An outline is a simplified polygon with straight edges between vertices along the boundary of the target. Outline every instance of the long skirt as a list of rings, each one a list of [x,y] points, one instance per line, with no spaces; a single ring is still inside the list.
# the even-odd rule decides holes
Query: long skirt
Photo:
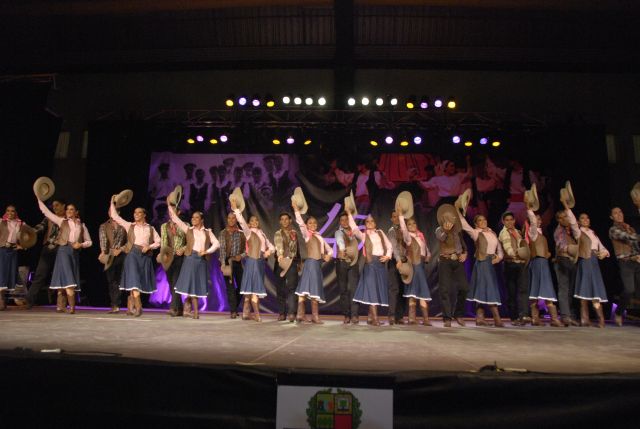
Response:
[[[149,294],[156,292],[156,279],[151,256],[142,253],[140,249],[134,246],[130,252],[126,255],[119,289],[129,291],[136,290],[142,293]]]
[[[501,305],[500,295],[498,287],[497,277],[490,256],[483,261],[476,261],[473,268],[469,291],[467,297],[467,301],[473,301],[482,304]]]
[[[79,250],[74,249],[69,245],[63,245],[58,247],[57,251],[50,285],[50,289],[61,289],[73,287],[76,291],[80,290],[79,257]]]
[[[12,248],[2,247],[0,250],[0,290],[9,289],[14,289],[16,284],[17,274],[17,252]]]
[[[408,298],[413,298],[430,301],[432,300],[425,270],[425,265],[422,261],[421,263],[413,265],[413,275],[411,283],[406,286],[405,284],[403,297]]]
[[[554,288],[550,269],[547,258],[535,257],[529,263],[529,300],[536,300],[540,299],[557,302],[557,297]]]
[[[579,258],[576,279],[576,285],[574,295],[575,298],[603,302],[607,302],[607,297],[606,290],[601,273],[597,257],[592,255],[589,259]]]
[[[179,294],[194,297],[205,298],[208,294],[208,263],[207,259],[202,257],[195,252],[184,258],[178,278],[175,285],[175,291]]]
[[[365,263],[362,275],[360,276],[356,290],[354,294],[353,301],[365,304],[373,305],[388,306],[388,275],[385,265],[374,256],[373,260],[369,263]]]
[[[305,296],[309,298],[317,299],[321,303],[325,303],[325,299],[323,283],[322,269],[321,271],[322,260],[318,260],[309,258],[304,261],[303,269],[299,283],[295,293],[299,296]]]
[[[265,272],[265,262],[263,258],[255,259],[248,256],[244,258],[243,275],[240,290],[240,294],[254,294],[261,298],[267,296],[264,280]]]

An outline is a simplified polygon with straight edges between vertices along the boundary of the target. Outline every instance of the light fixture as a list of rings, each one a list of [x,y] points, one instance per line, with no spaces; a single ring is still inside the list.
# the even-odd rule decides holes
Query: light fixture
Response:
[[[214,145],[218,143],[218,140],[214,138],[213,138],[209,140],[210,144]]]
[[[349,97],[347,101],[348,106],[353,106],[357,103],[356,102],[355,98],[351,97]]]
[[[407,140],[403,140],[400,142],[400,146],[405,147],[409,145],[409,142]]]
[[[397,97],[392,96],[388,96],[388,101],[391,106],[397,106],[398,102],[398,101]]]
[[[381,97],[377,97],[375,101],[376,106],[383,106],[384,102],[384,99]]]
[[[420,104],[420,108],[422,109],[426,109],[429,107],[428,98],[425,96],[424,95],[421,99]]]
[[[309,106],[313,104],[313,98],[311,97],[306,97],[305,100],[304,99],[306,105]]]
[[[369,98],[365,96],[366,97],[362,97],[361,102],[362,105],[364,106],[368,106],[370,102]]]
[[[485,137],[481,137],[479,141],[480,145],[486,145],[488,143],[488,139]]]
[[[467,141],[465,141],[464,146],[469,147],[473,146],[473,142],[469,140]]]
[[[291,96],[287,95],[284,95],[282,99],[283,104],[287,104],[287,105],[291,103]]]
[[[275,101],[274,97],[270,94],[267,94],[265,97],[265,103],[268,108],[271,108],[275,106]]]
[[[409,109],[413,109],[415,108],[416,98],[415,96],[410,96],[407,100],[405,106]]]
[[[448,99],[447,106],[450,109],[455,109],[457,105],[455,98],[451,97]]]
[[[304,141],[304,145],[307,146],[311,144],[312,144],[312,140],[310,139],[308,139]]]
[[[385,139],[385,143],[388,144],[392,144],[394,140],[392,136],[387,136]]]
[[[187,141],[188,144],[195,144],[195,140],[192,138],[188,138]]]
[[[258,94],[254,94],[254,96],[252,98],[251,104],[255,107],[259,107],[260,103],[260,99]]]
[[[490,144],[494,147],[499,147],[501,144],[501,142],[496,140],[497,141],[494,141]]]
[[[294,104],[297,105],[301,105],[302,103],[302,98],[299,96],[295,96],[293,100]]]
[[[461,141],[461,140],[460,136],[456,135],[455,134],[452,138],[452,142],[455,144],[459,144]]]
[[[196,136],[196,141],[201,142],[205,141],[204,140],[203,136],[199,135]]]
[[[323,106],[327,105],[326,104],[326,98],[321,96],[321,97],[318,98],[318,105]]]
[[[234,99],[233,95],[229,95],[226,99],[225,101],[225,105],[228,107],[233,107],[234,105]]]
[[[238,104],[241,106],[245,106],[247,103],[247,97],[245,96],[240,96],[238,99]]]
[[[289,135],[286,140],[286,143],[291,145],[295,143],[295,138],[294,140],[293,136]]]
[[[228,136],[224,134],[221,134],[219,138],[220,142],[225,143],[228,141]]]
[[[276,145],[280,145],[281,143],[282,142],[278,139],[275,139],[275,137],[272,141],[273,144]]]
[[[415,136],[413,140],[414,144],[418,145],[422,143],[422,138],[419,136]]]
[[[371,146],[376,147],[378,146],[378,142],[374,140],[372,140],[369,142]]]
[[[443,104],[442,98],[436,97],[433,104],[435,108],[441,108]]]

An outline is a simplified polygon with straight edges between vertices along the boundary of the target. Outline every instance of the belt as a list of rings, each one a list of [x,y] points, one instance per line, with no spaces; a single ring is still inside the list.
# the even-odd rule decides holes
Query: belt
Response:
[[[525,260],[517,259],[505,258],[505,262],[510,263],[521,264],[525,264],[526,262]]]
[[[454,253],[450,254],[441,254],[439,255],[440,259],[443,259],[457,261],[460,259],[460,254]]]

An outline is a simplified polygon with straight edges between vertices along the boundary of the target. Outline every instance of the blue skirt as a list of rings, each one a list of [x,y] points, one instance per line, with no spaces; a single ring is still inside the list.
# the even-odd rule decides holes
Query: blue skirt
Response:
[[[375,256],[371,263],[365,263],[362,275],[360,276],[356,290],[354,294],[353,301],[365,304],[373,305],[388,306],[388,275],[384,264],[383,264]]]
[[[529,261],[529,300],[536,300],[541,299],[551,301],[557,301],[557,297],[554,288],[550,269],[547,258],[537,257]]]
[[[597,257],[592,255],[589,259],[579,258],[578,261],[578,265],[576,277],[576,284],[574,297],[580,299],[597,301],[602,302],[607,302],[607,297],[606,290],[601,273]]]
[[[403,296],[407,298],[413,298],[430,301],[432,300],[425,270],[425,265],[423,262],[413,265],[413,275],[411,283],[407,285],[404,285],[404,292]]]
[[[482,304],[501,305],[500,295],[498,287],[497,277],[492,262],[491,257],[488,256],[484,261],[476,261],[474,265],[471,278],[470,287],[467,298],[467,301],[473,301]]]
[[[79,250],[74,249],[69,245],[58,246],[50,285],[50,289],[60,289],[74,287],[78,292],[80,289],[79,258]]]
[[[242,279],[240,290],[240,294],[254,294],[261,298],[267,296],[264,280],[265,272],[265,262],[263,258],[255,259],[248,256],[244,258],[244,263]]]
[[[321,269],[322,261],[310,258],[305,260],[300,280],[295,293],[299,296],[304,296],[316,299],[321,303],[325,303],[325,298],[324,294],[322,270]],[[295,270],[295,267],[290,268]]]
[[[202,298],[207,297],[208,293],[208,263],[207,259],[200,256],[194,251],[191,255],[185,256],[181,268],[178,278],[175,285],[175,290],[178,294]]]
[[[143,254],[139,248],[133,247],[131,251],[126,255],[123,265],[123,270],[119,289],[128,291],[137,290],[142,293],[149,294],[156,292],[156,279],[151,256]]]
[[[16,284],[17,272],[17,254],[15,250],[16,249],[3,247],[0,250],[0,290],[9,289],[14,289]]]

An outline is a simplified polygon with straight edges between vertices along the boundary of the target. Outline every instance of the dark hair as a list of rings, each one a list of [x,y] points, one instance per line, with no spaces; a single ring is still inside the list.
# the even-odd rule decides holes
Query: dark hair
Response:
[[[317,223],[317,218],[316,218],[313,216],[309,216],[305,222],[305,224],[309,224],[307,223],[311,220],[315,220]]]
[[[64,205],[66,208],[67,203],[65,199],[61,198],[55,198],[52,200],[52,204],[54,202],[58,202],[60,204]]]
[[[566,212],[563,210],[557,210],[555,214],[555,218],[557,219]]]
[[[290,219],[292,218],[290,214],[288,212],[284,212],[284,211],[279,214],[278,218],[279,220],[282,216],[286,216]]]
[[[347,216],[348,218],[348,213],[346,211],[342,211],[339,215],[339,218],[344,217],[342,216]]]
[[[204,216],[203,212],[199,211],[194,211],[192,214],[192,216],[196,214],[200,216],[201,220],[202,218],[204,223]]]
[[[473,221],[474,225],[475,225],[480,217],[482,217],[486,219],[486,217],[485,216],[481,214],[478,214],[474,216]]]
[[[502,214],[501,218],[504,222],[504,219],[508,216],[515,217],[512,211],[506,211]]]

